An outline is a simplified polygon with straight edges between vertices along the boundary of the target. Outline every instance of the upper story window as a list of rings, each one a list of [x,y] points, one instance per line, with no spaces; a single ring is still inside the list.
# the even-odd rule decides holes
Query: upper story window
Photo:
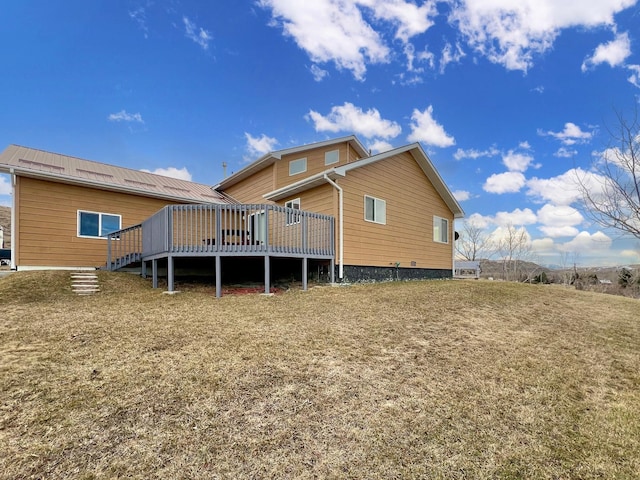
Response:
[[[121,215],[78,210],[77,217],[77,233],[79,237],[98,238],[105,238],[104,236],[110,232],[122,229],[121,228]]]
[[[373,197],[365,195],[364,197],[365,205],[365,213],[364,217],[366,221],[382,224],[386,224],[386,201]]]
[[[307,168],[307,157],[299,159],[290,161],[289,164],[289,174],[290,176],[306,172]]]
[[[297,212],[287,212],[287,220],[286,224],[289,225],[296,224],[300,222],[300,214]],[[300,210],[300,204],[301,206],[300,197],[289,201],[285,203],[285,207],[290,208],[296,210]]]
[[[440,243],[448,243],[449,229],[449,221],[443,217],[433,216],[433,229],[434,241]]]
[[[334,164],[339,162],[339,150],[334,150],[330,151],[325,152],[325,165],[329,165]]]

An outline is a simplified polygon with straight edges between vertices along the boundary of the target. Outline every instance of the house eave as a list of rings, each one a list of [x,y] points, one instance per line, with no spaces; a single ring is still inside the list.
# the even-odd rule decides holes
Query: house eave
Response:
[[[336,173],[345,175],[350,171],[374,163],[384,160],[393,156],[407,152],[411,154],[432,184],[454,215],[454,218],[464,218],[464,211],[453,195],[425,152],[419,143],[415,143],[394,149],[336,168]]]
[[[329,169],[294,183],[265,194],[262,196],[267,200],[274,201],[278,201],[291,196],[321,185],[326,183],[326,176],[333,180],[340,176],[344,176],[335,171],[337,169]]]

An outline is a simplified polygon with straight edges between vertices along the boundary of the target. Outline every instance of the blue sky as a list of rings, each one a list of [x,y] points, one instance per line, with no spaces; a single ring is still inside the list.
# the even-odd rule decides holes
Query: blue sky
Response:
[[[640,97],[640,6],[637,0],[457,0],[441,1],[379,0],[137,1],[34,0],[1,4],[0,55],[1,65],[0,149],[13,143],[137,169],[143,169],[214,185],[223,177],[222,162],[233,172],[267,152],[354,133],[373,152],[420,141],[470,219],[497,235],[509,224],[527,229],[535,258],[542,263],[559,263],[563,253],[586,265],[640,263],[640,242],[600,228],[581,212],[574,192],[576,168],[588,172],[597,155],[610,145],[607,129],[616,126],[615,109],[631,115]],[[0,205],[11,205],[8,176],[0,176]]]

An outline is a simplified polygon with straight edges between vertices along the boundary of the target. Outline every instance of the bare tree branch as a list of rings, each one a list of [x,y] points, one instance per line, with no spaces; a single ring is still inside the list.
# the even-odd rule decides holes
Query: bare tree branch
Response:
[[[640,238],[640,123],[638,119],[637,109],[631,122],[617,112],[617,131],[608,130],[611,142],[609,146],[594,163],[591,171],[578,177],[578,184],[588,216],[603,227],[616,229],[624,233]]]

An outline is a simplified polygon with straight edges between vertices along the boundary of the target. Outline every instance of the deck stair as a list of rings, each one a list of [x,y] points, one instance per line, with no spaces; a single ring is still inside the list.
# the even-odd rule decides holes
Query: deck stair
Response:
[[[71,274],[71,286],[74,293],[85,296],[88,295],[92,295],[99,292],[100,290],[97,274],[89,272],[75,272]]]

